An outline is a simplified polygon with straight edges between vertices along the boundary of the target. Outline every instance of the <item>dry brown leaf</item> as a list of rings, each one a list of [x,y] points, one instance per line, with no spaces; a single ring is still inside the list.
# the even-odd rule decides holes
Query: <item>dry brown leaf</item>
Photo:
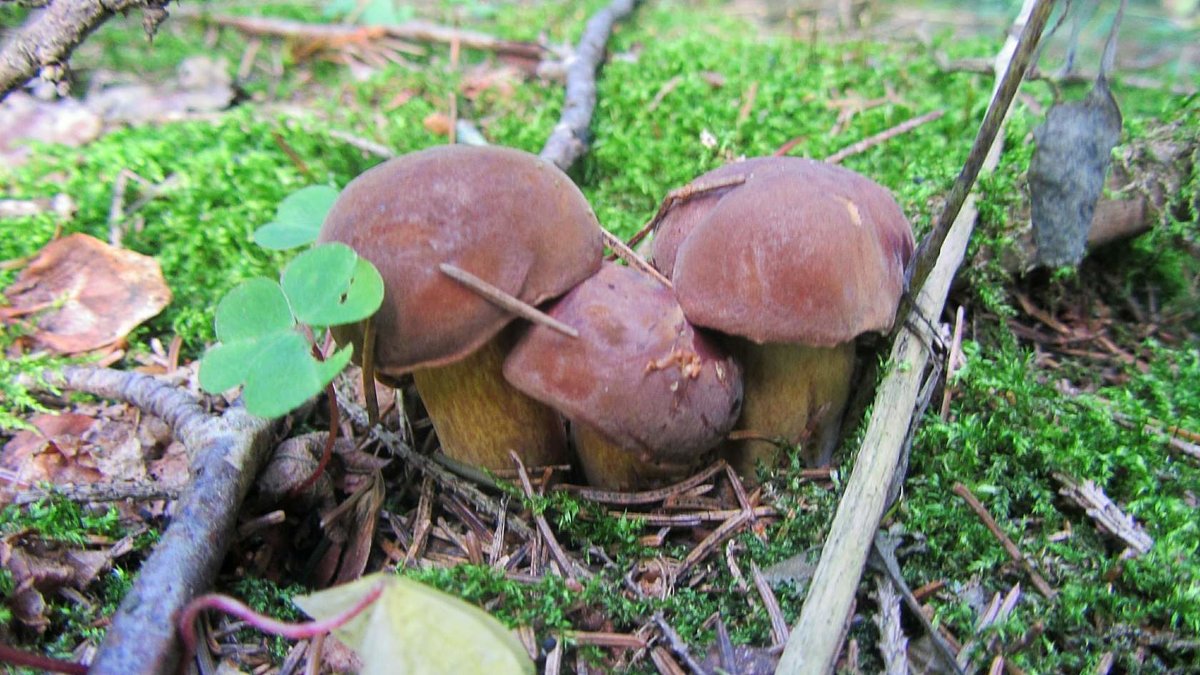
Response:
[[[72,354],[98,349],[117,342],[142,322],[156,315],[170,302],[171,294],[156,260],[131,251],[114,248],[88,235],[75,234],[52,242],[42,249],[5,293],[11,305],[5,313],[6,322],[26,314],[37,313],[37,324],[33,337],[38,344],[57,353]]]
[[[61,415],[41,414],[29,420],[36,430],[25,430],[18,433],[5,445],[0,456],[0,467],[11,472],[17,484],[28,487],[41,482],[49,482],[58,484],[73,483],[90,483],[100,480],[102,474],[97,470],[88,452],[81,452],[81,436],[96,422],[92,417],[71,413]]]

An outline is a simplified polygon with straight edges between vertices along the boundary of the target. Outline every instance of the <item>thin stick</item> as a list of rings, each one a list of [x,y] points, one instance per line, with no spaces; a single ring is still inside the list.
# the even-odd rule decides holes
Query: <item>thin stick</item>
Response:
[[[770,619],[772,638],[772,646],[778,646],[786,644],[789,636],[789,630],[778,601],[766,579],[757,565],[751,562],[751,569],[755,586],[757,590]]]
[[[206,16],[203,12],[174,9],[172,11],[190,18],[194,17],[210,21],[220,26],[230,27],[251,35],[322,40],[335,40],[363,36],[376,39],[385,36],[405,40],[450,44],[456,41],[469,48],[519,56],[526,58],[541,59],[546,53],[545,48],[533,43],[502,40],[483,33],[441,26],[423,21],[413,21],[374,27],[368,32],[360,26],[332,24],[313,24],[286,19],[240,16]]]
[[[52,485],[49,489],[35,488],[16,493],[12,498],[12,503],[19,505],[29,504],[52,496],[61,499],[83,504],[95,502],[120,502],[127,501],[136,502],[177,499],[185,488],[180,485],[166,485],[155,482],[120,481],[116,482],[76,485]]]
[[[379,422],[380,414],[376,387],[374,354],[377,330],[374,317],[369,317],[364,321],[363,334],[363,353],[361,357],[361,378],[369,425],[374,426]]]
[[[617,21],[629,15],[637,4],[636,0],[614,0],[611,4],[600,10],[590,18],[576,47],[573,59],[569,60],[563,107],[559,122],[555,126],[539,155],[565,171],[586,151],[587,144],[584,140],[591,122],[596,101],[596,72],[604,59],[608,40]]]
[[[953,486],[953,492],[963,498],[988,529],[1002,544],[1009,556],[1024,568],[1034,585],[1041,594],[1048,599],[1052,599],[1058,594],[1033,567],[1028,559],[1011,539],[1002,530],[986,508],[964,484],[959,482]]]
[[[944,110],[939,109],[908,120],[896,126],[863,139],[825,158],[826,163],[837,164],[851,156],[859,154],[870,148],[881,144],[897,136],[908,132],[922,125],[938,119],[944,115]]]
[[[661,611],[655,613],[653,620],[665,637],[670,649],[683,660],[692,673],[707,673],[706,669],[693,658],[686,644],[665,619]]]
[[[702,484],[717,473],[723,470],[727,465],[724,460],[719,460],[700,472],[682,481],[666,487],[647,491],[629,493],[614,491],[606,491],[583,487],[566,485],[559,488],[569,490],[577,496],[591,501],[608,504],[629,505],[649,504],[660,502],[671,496],[691,489]]]
[[[933,229],[918,248],[909,265],[907,273],[910,288],[917,289],[924,285],[951,228],[977,178],[987,156],[996,139],[1004,118],[1022,80],[1054,4],[1054,0],[1038,0],[1033,8],[1010,61],[999,83],[963,168],[947,196],[941,215]]]
[[[649,275],[669,289],[673,288],[672,283],[640,255],[625,244],[622,240],[601,227],[602,235],[606,243],[617,257],[621,259],[631,266]]]
[[[940,410],[940,418],[948,421],[950,404],[952,398],[953,390],[949,385],[949,381],[965,363],[962,348],[962,343],[965,318],[965,309],[960,305],[957,310],[955,324],[949,351],[946,359],[945,376],[946,381],[943,387],[943,398]]]
[[[610,511],[609,515],[613,517],[625,517],[636,518],[643,521],[646,526],[655,527],[695,527],[707,522],[726,522],[739,515],[744,515],[748,522],[760,517],[764,518],[778,516],[778,511],[772,506],[760,506],[750,509],[724,510],[709,510],[678,514],[644,513],[631,514],[620,511]]]
[[[534,532],[524,520],[516,516],[508,514],[504,506],[472,485],[458,479],[449,471],[430,458],[415,451],[396,434],[387,430],[381,425],[376,425],[369,430],[372,437],[385,445],[391,453],[431,477],[446,489],[463,498],[480,511],[496,518],[508,518],[508,528],[523,539],[534,539]],[[358,425],[367,425],[367,413],[354,402],[339,395],[338,401],[345,413]]]
[[[567,556],[559,544],[544,516],[536,512],[534,518],[537,526],[552,554],[559,565],[564,575],[573,580],[577,578],[577,568]],[[509,455],[517,467],[519,479],[523,490],[527,498],[532,499],[534,495],[532,485],[523,463],[517,453],[510,450]]]
[[[735,514],[726,520],[695,547],[688,554],[673,574],[675,578],[679,577],[694,565],[706,557],[728,537],[736,533],[741,527],[750,522],[753,512],[738,510]]]
[[[696,182],[671,190],[663,200],[658,210],[648,223],[630,238],[626,245],[630,248],[636,247],[638,243],[654,230],[667,213],[675,204],[709,192],[742,184],[747,180],[747,175],[736,175],[714,180]]]
[[[554,330],[568,337],[578,338],[577,330],[547,315],[543,312],[468,272],[448,263],[440,263],[439,268],[443,273],[467,287],[498,307],[532,322]]]
[[[607,632],[568,631],[565,636],[577,644],[628,649],[644,649],[647,645],[646,640],[636,635]]]

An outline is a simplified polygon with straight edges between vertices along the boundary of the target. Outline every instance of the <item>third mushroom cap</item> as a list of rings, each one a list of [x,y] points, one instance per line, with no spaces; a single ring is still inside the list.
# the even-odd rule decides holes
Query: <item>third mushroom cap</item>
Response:
[[[801,446],[807,464],[825,464],[833,448],[854,369],[854,338],[863,333],[890,329],[904,285],[904,269],[913,250],[912,228],[889,192],[869,179],[841,167],[801,158],[763,158],[715,170],[725,176],[741,170],[745,182],[706,196],[690,209],[669,210],[658,231],[675,233],[661,244],[655,239],[655,264],[669,271],[677,297],[689,321],[739,338],[733,344],[745,370],[745,403],[738,429],[753,436]],[[747,476],[758,460],[773,462],[777,453],[770,442],[747,439],[731,450],[730,462]],[[694,182],[711,181],[711,173]]]

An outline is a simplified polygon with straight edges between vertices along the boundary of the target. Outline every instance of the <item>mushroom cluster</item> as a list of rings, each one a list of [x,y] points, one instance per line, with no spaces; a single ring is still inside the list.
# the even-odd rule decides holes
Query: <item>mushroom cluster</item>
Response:
[[[521,151],[492,147],[445,146],[391,160],[361,175],[346,187],[323,224],[320,240],[346,243],[379,269],[385,282],[385,303],[375,318],[373,359],[379,378],[389,384],[410,373],[447,456],[492,470],[510,467],[510,450],[531,466],[568,462],[567,426],[588,483],[610,489],[640,489],[679,479],[720,450],[744,476],[752,477],[757,461],[776,462],[776,441],[800,446],[809,465],[826,462],[833,448],[855,365],[854,339],[863,332],[887,330],[894,318],[913,241],[909,224],[888,192],[857,173],[815,161],[767,157],[725,166],[695,180],[695,185],[719,185],[669,209],[655,232],[653,262],[674,287],[635,269],[602,262],[602,230],[583,196],[567,176],[547,162]],[[546,325],[515,321],[510,309],[462,285],[460,275],[470,276],[519,303],[544,307]],[[362,325],[342,328],[334,337],[362,348],[366,331]],[[725,442],[735,428],[746,441]]]

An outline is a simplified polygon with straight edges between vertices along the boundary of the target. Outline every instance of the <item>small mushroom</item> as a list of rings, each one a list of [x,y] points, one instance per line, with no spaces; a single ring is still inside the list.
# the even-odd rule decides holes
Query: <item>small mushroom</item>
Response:
[[[758,460],[774,465],[779,451],[771,439],[802,446],[802,457],[809,466],[827,464],[834,449],[855,366],[855,338],[865,332],[889,330],[904,286],[904,269],[914,247],[911,226],[888,191],[867,178],[838,166],[800,158],[764,158],[724,167],[719,172],[743,171],[745,182],[706,196],[677,215],[670,210],[659,227],[671,236],[655,240],[654,260],[660,270],[668,270],[684,313],[690,322],[740,338],[730,342],[744,369],[745,400],[738,430],[751,439],[730,444],[729,461],[743,476],[750,477]],[[711,173],[695,181],[711,180]]]
[[[516,450],[528,466],[562,463],[566,457],[566,435],[559,415],[507,385],[500,370],[513,336],[505,327],[514,317],[442,272],[439,265],[450,264],[533,306],[560,295],[598,270],[602,254],[601,232],[595,216],[578,188],[558,168],[526,152],[496,147],[441,146],[390,160],[360,175],[344,189],[323,224],[320,241],[343,241],[378,268],[385,283],[385,300],[373,321],[376,331],[374,363],[381,380],[390,381],[410,371],[446,454],[456,460],[491,469],[510,467],[509,450]],[[339,332],[339,340],[362,345],[362,325]]]
[[[706,459],[736,421],[741,400],[741,371],[732,358],[688,323],[669,289],[642,272],[606,262],[597,273],[547,308],[551,316],[577,329],[580,337],[573,340],[543,326],[530,327],[511,352],[504,365],[504,375],[517,388],[564,413],[569,418],[579,458],[589,483],[605,489],[640,489],[682,478]]]

